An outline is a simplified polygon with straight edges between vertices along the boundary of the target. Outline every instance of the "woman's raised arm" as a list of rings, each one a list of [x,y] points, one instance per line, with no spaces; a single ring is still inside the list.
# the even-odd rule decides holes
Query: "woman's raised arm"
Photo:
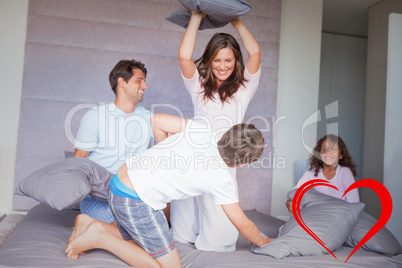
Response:
[[[189,79],[193,78],[195,71],[196,66],[192,58],[195,48],[195,44],[198,30],[200,24],[202,20],[205,16],[205,14],[192,11],[192,15],[188,26],[183,36],[179,49],[178,59],[180,64],[181,70],[185,78]]]
[[[248,57],[246,65],[248,71],[250,75],[255,74],[258,70],[260,66],[261,60],[261,51],[260,47],[258,43],[254,37],[248,29],[239,18],[238,18],[231,20],[231,23],[238,33],[239,34],[243,44],[248,54]]]

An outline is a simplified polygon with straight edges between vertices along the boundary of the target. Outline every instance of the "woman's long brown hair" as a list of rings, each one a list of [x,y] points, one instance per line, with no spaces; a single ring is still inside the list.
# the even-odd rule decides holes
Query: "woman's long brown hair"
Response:
[[[348,150],[346,145],[342,139],[338,136],[331,134],[322,137],[317,143],[310,158],[310,164],[311,166],[310,170],[314,171],[314,175],[317,176],[320,168],[323,168],[323,162],[320,157],[320,154],[323,142],[328,139],[332,144],[338,144],[339,149],[342,156],[338,164],[342,166],[347,167],[351,170],[354,177],[358,176],[357,175],[357,166],[353,160]]]
[[[214,93],[218,92],[222,103],[228,102],[238,90],[247,80],[243,77],[245,66],[239,44],[234,37],[226,33],[215,33],[207,45],[203,54],[199,59],[195,61],[201,80],[201,85],[204,89],[203,94],[203,99],[206,103],[209,100],[215,100]],[[224,48],[228,48],[232,49],[235,59],[235,64],[233,72],[226,80],[222,82],[220,86],[217,86],[217,79],[212,71],[212,63],[219,50]]]

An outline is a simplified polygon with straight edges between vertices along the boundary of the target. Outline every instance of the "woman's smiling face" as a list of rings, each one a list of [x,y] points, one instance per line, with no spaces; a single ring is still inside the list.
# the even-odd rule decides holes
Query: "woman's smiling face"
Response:
[[[231,48],[222,48],[222,49],[218,51],[218,52],[214,58],[211,65],[213,74],[218,80],[219,85],[228,78],[229,78],[232,73],[234,69],[235,63],[235,57],[233,52]]]

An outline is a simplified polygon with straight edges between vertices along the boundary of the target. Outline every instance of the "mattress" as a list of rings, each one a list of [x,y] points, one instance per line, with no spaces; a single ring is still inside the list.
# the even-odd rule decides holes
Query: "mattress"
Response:
[[[112,254],[103,250],[97,249],[91,250],[85,255],[80,256],[79,261],[66,258],[64,251],[73,226],[75,217],[79,214],[79,210],[68,210],[58,211],[43,204],[39,204],[30,210],[11,236],[0,249],[0,267],[71,267],[127,267],[127,265]],[[177,243],[176,245],[184,267],[202,268],[211,267],[340,267],[402,267],[402,261],[397,259],[359,249],[345,264],[344,261],[353,249],[348,247],[341,247],[335,252],[338,259],[333,258],[330,254],[314,256],[289,257],[279,260],[269,256],[253,254],[250,250],[250,242],[240,236],[236,251],[227,253],[209,252],[195,249],[193,245]],[[274,217],[253,211],[249,211],[245,214],[254,222],[261,231],[271,237],[275,237],[283,221]]]

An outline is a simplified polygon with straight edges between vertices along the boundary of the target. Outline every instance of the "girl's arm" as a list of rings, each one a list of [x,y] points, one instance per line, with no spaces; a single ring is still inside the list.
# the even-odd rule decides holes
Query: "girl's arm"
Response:
[[[295,187],[292,189],[297,189],[301,186],[306,182],[309,180],[310,175],[310,171],[308,169],[299,180]],[[288,200],[286,200],[286,206],[288,209],[291,214],[293,212],[292,207],[292,201]]]
[[[170,115],[164,114],[156,114],[152,116],[150,120],[153,133],[155,140],[158,143],[162,141],[170,135],[178,133],[184,131],[188,120],[186,119]]]
[[[246,65],[249,73],[251,75],[256,73],[260,67],[261,59],[261,50],[259,44],[248,29],[239,18],[237,18],[233,20],[232,19],[231,23],[238,33],[248,54],[248,57]]]
[[[345,192],[347,188],[355,182],[355,180],[351,171],[348,167],[341,167],[342,169],[342,173],[340,174],[340,178],[343,184],[343,185]],[[349,192],[346,195],[344,199],[345,200],[351,203],[355,203],[360,202],[359,194],[358,189],[354,189]]]
[[[188,26],[184,34],[179,48],[179,52],[178,57],[182,73],[185,78],[189,79],[193,78],[195,71],[196,66],[192,58],[195,48],[195,44],[198,30],[200,24],[202,20],[205,16],[205,14],[192,11],[192,15]]]

